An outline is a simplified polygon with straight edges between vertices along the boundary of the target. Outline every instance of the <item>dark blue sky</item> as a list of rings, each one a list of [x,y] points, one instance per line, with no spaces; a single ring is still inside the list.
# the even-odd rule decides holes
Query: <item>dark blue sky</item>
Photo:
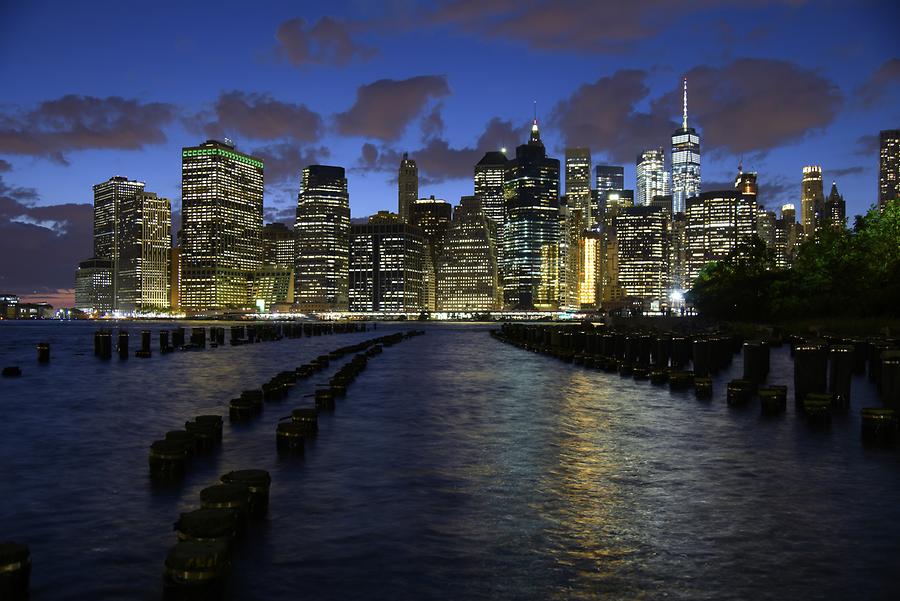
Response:
[[[551,154],[561,158],[566,144],[589,145],[596,161],[626,165],[626,185],[633,186],[635,156],[643,147],[666,146],[680,116],[679,78],[689,77],[691,122],[702,134],[704,189],[728,185],[742,156],[745,169],[760,172],[761,200],[770,208],[798,200],[802,165],[822,164],[827,186],[836,179],[852,214],[864,212],[876,199],[878,130],[900,127],[900,9],[891,1],[709,0],[556,1],[466,0],[459,2],[214,2],[5,2],[0,9],[0,252],[0,290],[47,296],[49,291],[71,288],[75,263],[90,255],[90,185],[118,174],[145,181],[148,188],[179,203],[180,147],[227,134],[241,149],[266,159],[266,210],[268,219],[289,219],[293,213],[300,169],[312,161],[347,167],[353,217],[396,208],[395,172],[399,153],[408,150],[421,166],[421,191],[454,202],[472,190],[471,168],[484,151],[523,142],[536,100],[543,136]]]

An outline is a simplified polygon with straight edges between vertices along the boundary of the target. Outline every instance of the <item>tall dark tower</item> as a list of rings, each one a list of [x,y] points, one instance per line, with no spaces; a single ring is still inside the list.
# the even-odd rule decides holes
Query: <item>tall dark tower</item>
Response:
[[[344,168],[335,166],[311,165],[303,170],[301,188],[298,198],[295,226],[296,251],[295,256],[295,295],[298,306],[304,311],[347,311],[349,303],[349,278],[350,214],[348,188]]]
[[[507,163],[504,184],[507,220],[504,242],[504,304],[511,309],[555,308],[558,301],[559,183],[560,177],[560,161],[548,157],[540,137],[537,119],[532,124],[530,140],[516,149],[516,157]]]
[[[398,176],[398,213],[402,221],[408,222],[410,217],[410,207],[418,198],[418,169],[415,161],[408,158],[408,154],[404,153],[399,169]]]
[[[846,205],[842,195],[838,191],[837,185],[833,181],[830,193],[825,202],[824,219],[829,226],[842,229],[845,225],[846,215]]]
[[[881,131],[879,137],[880,143],[879,188],[878,201],[881,208],[890,200],[900,199],[900,129]]]

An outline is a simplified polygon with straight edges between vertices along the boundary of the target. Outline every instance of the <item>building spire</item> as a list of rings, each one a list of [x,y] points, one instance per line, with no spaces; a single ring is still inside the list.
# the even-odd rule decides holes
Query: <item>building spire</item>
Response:
[[[540,138],[538,122],[536,114],[536,99],[534,102],[534,114],[533,121],[531,129],[531,135],[530,142],[540,142]]]
[[[687,130],[688,126],[688,104],[687,79],[688,78],[684,77],[683,84],[683,129]]]

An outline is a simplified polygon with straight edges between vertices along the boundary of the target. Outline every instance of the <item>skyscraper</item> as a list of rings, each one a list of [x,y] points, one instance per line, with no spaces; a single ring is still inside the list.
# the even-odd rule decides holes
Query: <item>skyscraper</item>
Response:
[[[507,160],[506,155],[500,151],[488,151],[476,165],[474,169],[474,195],[481,200],[483,214],[493,221],[498,230],[502,229],[505,219],[504,178]]]
[[[661,207],[647,206],[641,206],[622,209],[616,217],[616,234],[618,257],[618,280],[626,295],[640,300],[644,308],[659,310],[667,301],[669,282],[668,276],[669,256],[669,221]]]
[[[602,165],[597,165],[595,169],[596,185],[597,192],[603,192],[611,190],[619,191],[624,189],[624,169],[622,166]]]
[[[433,195],[428,198],[418,199],[410,207],[409,222],[421,229],[426,245],[423,269],[423,294],[422,305],[424,309],[431,311],[436,309],[437,271],[437,262],[443,250],[453,213],[452,205],[444,200],[436,199]]]
[[[75,283],[75,308],[88,313],[105,313],[113,310],[112,284],[113,274],[111,260],[106,258],[93,258],[80,262],[76,270]]]
[[[900,199],[900,129],[881,131],[879,136],[880,146],[879,185],[879,206],[882,207],[891,200]]]
[[[672,183],[673,211],[677,213],[684,212],[686,199],[700,193],[700,139],[694,128],[688,127],[687,88],[687,80],[685,77],[683,85],[683,114],[682,127],[675,131],[672,136]]]
[[[299,308],[304,311],[347,311],[349,306],[349,270],[350,218],[349,197],[344,168],[335,166],[309,165],[303,171],[295,221],[296,252],[294,296]]]
[[[503,270],[504,304],[511,309],[555,308],[557,300],[559,222],[558,214],[560,165],[558,160],[548,158],[540,136],[536,118],[532,124],[530,140],[516,148],[516,157],[507,163],[504,183],[507,221],[504,237],[504,265]]]
[[[565,241],[565,249],[561,243],[560,258],[560,307],[571,310],[577,310],[581,309],[582,294],[581,285],[585,279],[583,269],[584,236],[590,225],[587,215],[583,208],[570,208],[566,217],[561,223],[562,229],[560,239]]]
[[[115,272],[117,307],[120,311],[150,311],[166,309],[170,306],[169,266],[171,242],[171,206],[168,199],[160,198],[154,193],[141,192],[121,201],[118,212],[117,263]]]
[[[408,153],[404,153],[403,158],[400,164],[398,174],[398,214],[403,221],[408,221],[409,217],[410,207],[417,199],[419,194],[418,189],[418,170],[415,160],[408,158]]]
[[[821,225],[824,211],[824,195],[821,166],[803,166],[803,172],[801,196],[801,221],[805,237],[812,237]]]
[[[293,271],[295,260],[294,255],[296,247],[294,230],[281,222],[266,223],[263,229],[263,263],[267,265],[276,265],[289,268]]]
[[[264,165],[262,161],[250,155],[237,151],[234,144],[227,139],[223,141],[209,140],[197,146],[182,148],[182,227],[181,231],[182,263],[180,299],[182,308],[192,313],[213,312],[247,307],[249,303],[248,284],[251,273],[261,265],[262,257],[261,236],[263,207]]]
[[[838,191],[837,185],[833,181],[830,193],[825,202],[824,217],[826,224],[832,227],[839,228],[845,227],[846,221],[846,205],[843,197]]]
[[[144,182],[128,180],[128,178],[120,176],[115,176],[104,182],[100,183],[93,186],[94,197],[93,218],[93,258],[110,260],[112,272],[109,295],[112,305],[111,310],[117,309],[117,281],[120,223],[119,215],[121,206],[124,201],[136,199],[144,190]]]
[[[756,234],[758,205],[755,196],[742,194],[736,190],[706,192],[688,199],[686,210],[686,278],[684,283],[686,288],[691,287],[702,269],[708,262],[724,260],[733,249]]]
[[[417,312],[421,310],[423,268],[425,253],[425,242],[421,230],[416,226],[403,222],[395,213],[381,212],[370,217],[367,224],[351,225],[350,270],[350,310],[354,312],[375,312],[402,313]]]
[[[664,152],[662,148],[647,150],[638,155],[636,163],[637,194],[635,206],[648,206],[653,198],[660,195],[668,195],[670,191],[669,174],[665,169]]]
[[[455,210],[443,250],[438,259],[437,272],[437,310],[448,312],[477,312],[498,310],[501,305],[499,277],[493,231],[494,223],[485,215],[480,198],[473,196],[464,196]]]
[[[572,209],[580,209],[587,223],[591,223],[591,154],[588,148],[578,147],[580,148],[565,148],[565,193],[567,197],[568,207]]]

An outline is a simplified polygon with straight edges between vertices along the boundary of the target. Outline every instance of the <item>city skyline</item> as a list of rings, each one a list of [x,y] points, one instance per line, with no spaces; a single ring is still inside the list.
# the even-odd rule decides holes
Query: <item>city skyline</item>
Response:
[[[209,21],[210,29],[196,34],[177,25],[151,61],[138,53],[103,54],[120,34],[116,31],[84,48],[70,48],[68,59],[84,66],[78,79],[65,75],[52,43],[13,63],[13,46],[37,27],[53,29],[32,6],[8,7],[0,71],[5,81],[26,81],[30,71],[51,64],[57,77],[9,88],[0,111],[0,166],[4,203],[3,240],[44,256],[89,256],[90,186],[116,175],[146,182],[147,188],[172,201],[174,230],[180,222],[181,198],[177,151],[211,137],[232,137],[241,150],[266,160],[265,221],[293,222],[301,169],[315,162],[346,167],[352,216],[360,217],[396,207],[396,169],[403,151],[417,161],[421,177],[419,197],[434,195],[456,204],[472,191],[471,168],[485,153],[505,145],[508,155],[526,137],[535,101],[548,156],[562,159],[566,146],[591,148],[593,164],[624,165],[626,188],[634,187],[634,156],[647,148],[663,147],[671,170],[670,137],[681,122],[682,76],[690,80],[690,127],[696,127],[703,143],[703,191],[727,187],[742,156],[745,169],[758,172],[761,203],[770,210],[787,203],[800,204],[799,171],[806,165],[822,165],[824,187],[837,180],[851,219],[877,201],[877,132],[897,127],[898,63],[888,26],[893,9],[888,3],[832,4],[810,8],[775,2],[764,11],[754,4],[725,3],[704,10],[690,4],[668,24],[629,28],[612,54],[608,38],[577,30],[572,12],[597,9],[564,2],[553,5],[558,25],[581,35],[544,37],[522,25],[524,17],[541,13],[540,3],[511,11],[501,3],[484,6],[486,20],[508,26],[489,36],[464,14],[465,3],[414,7],[401,24],[398,39],[387,39],[382,19],[355,5],[338,6],[333,14],[291,14],[263,7],[242,21],[242,39],[251,51],[212,62],[197,57],[197,48],[216,40],[215,25],[236,22],[230,9]],[[49,299],[58,288],[72,289],[71,264],[60,268],[35,262],[3,274],[2,289]],[[805,50],[782,35],[805,18],[803,31],[823,31],[836,25],[867,43],[851,49]],[[698,55],[661,64],[657,49],[673,38],[699,32],[713,24],[735,35],[699,41]],[[468,73],[466,65],[487,51],[505,68],[489,76]],[[408,56],[410,43],[434,37],[460,48],[452,57],[418,44],[415,58]],[[163,65],[203,66],[204,74],[172,73],[174,86],[163,85]],[[748,49],[741,24],[750,21],[766,44]],[[91,11],[58,20],[92,32]],[[550,75],[542,86],[525,85],[526,72],[541,68]],[[620,16],[622,26],[642,23],[643,8]],[[722,138],[729,119],[741,122],[734,139]],[[326,94],[311,94],[303,83],[328,85]],[[163,18],[162,10],[145,14],[146,28]],[[780,102],[783,116],[765,112],[766,102]],[[110,5],[106,14],[114,19],[119,9]],[[799,97],[792,85],[808,91]],[[744,87],[740,75],[753,81]]]

